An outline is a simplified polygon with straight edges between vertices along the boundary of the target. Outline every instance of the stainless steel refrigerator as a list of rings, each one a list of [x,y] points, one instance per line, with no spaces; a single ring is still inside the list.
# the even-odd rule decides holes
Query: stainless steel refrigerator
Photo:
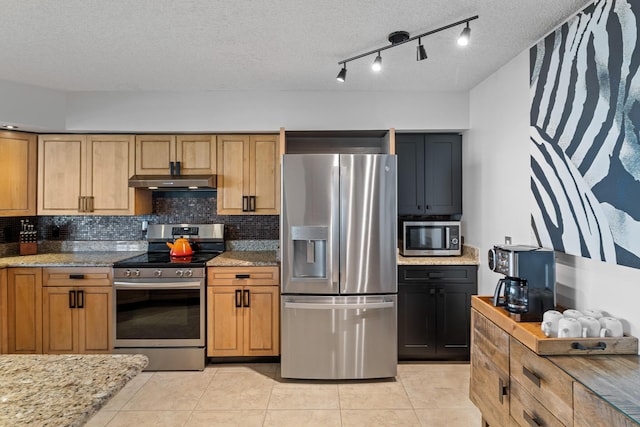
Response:
[[[353,379],[394,377],[397,370],[397,242],[396,159],[394,155],[368,154],[292,154],[283,156],[282,167],[281,252],[282,285],[281,300],[281,374],[284,378],[319,379]]]

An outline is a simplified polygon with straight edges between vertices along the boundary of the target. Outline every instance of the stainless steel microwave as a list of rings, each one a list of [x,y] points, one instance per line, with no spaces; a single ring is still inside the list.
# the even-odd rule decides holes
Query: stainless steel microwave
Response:
[[[406,256],[459,256],[462,252],[460,221],[420,221],[404,220],[402,224],[400,232],[399,250],[401,255]]]

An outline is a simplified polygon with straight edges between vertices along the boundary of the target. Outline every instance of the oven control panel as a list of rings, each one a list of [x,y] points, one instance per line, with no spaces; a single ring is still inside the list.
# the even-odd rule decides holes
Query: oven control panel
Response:
[[[114,268],[114,278],[119,279],[137,279],[160,278],[170,279],[173,278],[201,278],[205,277],[205,268],[186,268],[166,267],[164,268]]]

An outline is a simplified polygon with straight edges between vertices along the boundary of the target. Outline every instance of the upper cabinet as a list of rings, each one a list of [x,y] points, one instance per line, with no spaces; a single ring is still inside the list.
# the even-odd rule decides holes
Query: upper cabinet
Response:
[[[137,135],[135,139],[136,151],[135,174],[140,175],[209,175],[216,174],[216,135]]]
[[[217,214],[222,215],[264,214],[275,215],[279,214],[280,199],[279,135],[218,135],[218,183]]]
[[[420,216],[443,215],[458,217],[462,214],[462,145],[461,136],[456,134],[396,134],[396,148],[398,167],[398,216]]]
[[[32,134],[6,131],[0,133],[0,180],[0,216],[32,216],[36,214],[36,183],[37,161],[37,149],[36,136]]]
[[[43,215],[76,215],[80,214],[103,215],[131,215],[151,212],[151,195],[148,191],[129,189],[128,184],[129,177],[134,174],[134,137],[130,135],[70,135],[39,135],[38,140],[38,204],[37,213]]]

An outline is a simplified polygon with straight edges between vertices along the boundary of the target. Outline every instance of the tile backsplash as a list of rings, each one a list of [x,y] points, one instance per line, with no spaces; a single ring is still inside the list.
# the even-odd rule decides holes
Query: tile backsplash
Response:
[[[248,215],[228,216],[216,214],[217,191],[170,191],[166,192],[153,192],[153,214],[136,216],[93,216],[89,215],[65,216],[13,217],[0,217],[0,243],[8,243],[17,242],[21,225],[20,220],[28,219],[31,223],[35,224],[38,231],[38,240],[64,241],[69,240],[112,240],[123,241],[144,239],[145,235],[141,228],[144,220],[152,224],[157,223],[225,223],[225,240],[279,240],[279,215]]]

